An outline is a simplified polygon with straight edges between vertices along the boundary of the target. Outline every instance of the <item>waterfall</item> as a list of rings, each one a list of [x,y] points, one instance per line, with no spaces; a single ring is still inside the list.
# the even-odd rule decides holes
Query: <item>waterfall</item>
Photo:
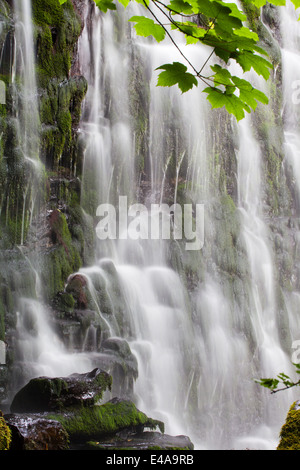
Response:
[[[254,382],[255,378],[291,372],[290,345],[285,343],[279,316],[287,318],[289,339],[296,340],[300,325],[297,319],[300,297],[296,290],[288,292],[280,285],[273,230],[278,221],[269,217],[265,202],[266,178],[262,145],[254,112],[238,124],[222,110],[211,110],[199,87],[183,95],[175,88],[157,88],[157,66],[182,59],[169,41],[159,44],[137,37],[127,18],[139,12],[139,6],[129,5],[127,15],[120,6],[117,12],[100,13],[92,0],[82,2],[83,29],[78,42],[78,68],[88,81],[88,90],[83,102],[78,134],[83,156],[81,179],[80,207],[86,217],[98,218],[100,206],[113,207],[119,220],[125,223],[115,239],[97,239],[92,261],[67,277],[62,294],[69,294],[75,282],[84,293],[85,311],[78,310],[66,335],[64,320],[55,318],[53,305],[49,306],[41,293],[41,273],[22,247],[38,198],[40,131],[30,0],[14,0],[16,30],[12,81],[18,149],[31,170],[23,196],[21,237],[18,244],[35,282],[32,298],[19,292],[15,343],[16,351],[14,376],[22,375],[23,380],[39,375],[61,376],[76,372],[86,372],[94,367],[104,368],[113,375],[113,395],[121,394],[133,400],[142,411],[165,422],[168,434],[188,434],[198,449],[275,449],[279,432],[294,396],[293,392],[274,398]],[[300,185],[298,111],[294,104],[298,83],[292,84],[300,71],[298,30],[288,8],[282,10],[283,108],[285,151],[283,164],[296,194],[296,216],[299,209]],[[155,218],[155,212],[149,214],[150,207],[173,204],[190,205],[193,215],[197,205],[204,205],[205,238],[202,250],[187,251],[182,240],[130,237],[129,221],[134,232],[146,214],[149,225]],[[188,58],[198,66],[205,63],[210,54],[206,48],[192,46]],[[282,314],[278,299],[281,293],[285,310]],[[130,213],[133,204],[137,204],[139,215]],[[300,231],[296,228],[296,241],[298,245]]]
[[[184,429],[180,415],[186,411],[180,409],[185,399],[184,388],[181,383],[185,373],[186,361],[189,354],[192,328],[186,309],[186,292],[177,273],[168,267],[165,260],[165,249],[159,241],[133,240],[116,240],[111,243],[100,242],[98,246],[99,258],[94,267],[81,269],[78,273],[88,275],[89,283],[93,291],[100,279],[105,280],[105,287],[112,305],[116,308],[116,299],[107,272],[103,267],[103,262],[110,262],[123,293],[122,320],[107,314],[99,301],[96,308],[109,325],[108,336],[125,338],[137,360],[139,372],[135,387],[135,394],[138,406],[150,414],[165,421],[167,431],[171,432],[182,433]],[[84,105],[81,126],[81,138],[85,146],[85,158],[83,172],[83,208],[87,207],[84,201],[89,199],[91,186],[89,178],[89,164],[93,171],[102,166],[95,179],[99,188],[95,196],[98,203],[117,202],[117,196],[127,197],[128,205],[136,197],[137,189],[133,155],[134,137],[130,128],[129,111],[129,70],[132,51],[125,41],[128,26],[126,18],[122,17],[119,24],[120,43],[114,35],[114,16],[109,14],[101,15],[87,0],[86,5],[86,15],[92,15],[93,20],[89,26],[87,22],[79,43],[79,56],[82,69],[92,80]],[[160,168],[159,182],[156,188],[161,188],[164,162],[156,155]],[[92,60],[89,55],[93,51],[99,59]],[[149,202],[153,200],[154,191],[149,196]],[[142,43],[141,47],[149,54],[146,46]]]
[[[39,159],[40,135],[40,121],[39,116],[37,87],[35,75],[34,43],[31,4],[31,0],[14,0],[15,28],[15,36],[14,53],[12,70],[13,106],[15,113],[15,129],[18,146],[17,148],[20,154],[18,158],[22,159],[20,166],[28,175],[20,196],[22,206],[20,227],[20,238],[15,241],[23,245],[26,231],[31,224],[36,204],[38,206],[39,189],[43,169]],[[10,200],[7,204],[9,207]],[[17,194],[17,187],[15,191]]]

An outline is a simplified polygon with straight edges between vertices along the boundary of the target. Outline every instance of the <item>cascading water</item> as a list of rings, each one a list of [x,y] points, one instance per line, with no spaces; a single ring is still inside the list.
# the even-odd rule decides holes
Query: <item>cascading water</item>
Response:
[[[179,405],[183,403],[185,395],[180,386],[186,365],[184,364],[190,348],[191,326],[186,311],[186,293],[177,274],[166,266],[164,249],[159,241],[153,243],[137,241],[128,239],[112,242],[106,252],[104,242],[99,243],[100,260],[92,267],[78,272],[87,276],[91,286],[108,275],[102,267],[103,257],[110,256],[123,291],[123,318],[121,324],[108,317],[100,304],[97,308],[110,324],[109,336],[121,336],[127,340],[133,352],[137,358],[139,374],[135,388],[137,403],[147,412],[165,421],[167,432],[183,431],[177,411]],[[135,196],[138,186],[133,182],[134,168],[132,153],[134,139],[130,131],[128,103],[128,82],[130,57],[131,52],[128,45],[122,52],[120,45],[113,36],[113,18],[110,14],[103,16],[95,10],[91,25],[83,32],[79,49],[79,57],[89,57],[89,51],[94,51],[103,58],[101,62],[94,60],[81,63],[82,70],[88,70],[93,82],[86,99],[81,126],[82,138],[85,142],[85,162],[90,158],[91,168],[97,168],[98,162],[103,161],[102,168],[96,180],[99,188],[96,197],[98,203],[117,202],[117,196],[127,197],[128,206]],[[89,172],[85,163],[83,173],[83,188],[88,187],[87,191],[83,190],[82,200],[89,199]],[[107,292],[113,304],[117,301],[110,285],[106,282]],[[159,190],[163,176],[162,168],[165,163],[157,157],[161,170],[159,177]],[[94,129],[98,137],[92,137],[94,147],[91,147],[90,129]],[[97,103],[97,113],[88,112],[92,109],[89,103]],[[86,11],[89,16],[90,2],[86,2]],[[108,90],[104,90],[106,81],[111,84]],[[149,196],[149,202],[153,201],[154,190]],[[97,50],[98,44],[102,44],[102,50]],[[103,148],[102,141],[108,142]],[[116,83],[119,76],[123,79]],[[101,99],[109,103],[103,103]]]
[[[39,161],[40,129],[37,88],[35,74],[34,45],[31,5],[31,0],[14,0],[15,26],[15,40],[12,73],[13,96],[15,115],[15,122],[17,138],[20,151],[20,158],[23,159],[24,172],[28,174],[27,181],[21,197],[23,202],[20,240],[15,240],[22,245],[25,237],[25,231],[31,224],[34,213],[35,205],[38,205],[39,185],[41,181],[42,167]]]
[[[213,114],[197,88],[183,96],[175,89],[156,88],[156,74],[149,78],[150,72],[163,63],[182,60],[171,44],[157,45],[136,38],[122,12],[101,14],[91,0],[85,0],[83,9],[84,27],[79,41],[78,54],[79,66],[89,85],[83,108],[79,132],[84,157],[82,173],[81,207],[88,216],[95,216],[98,205],[110,203],[116,207],[125,196],[129,207],[135,201],[149,208],[151,204],[191,202],[205,206],[205,240],[202,252],[185,252],[181,243],[174,240],[131,239],[126,227],[119,240],[98,240],[93,262],[68,278],[66,290],[76,278],[86,290],[94,319],[81,343],[81,350],[73,349],[72,341],[66,347],[50,325],[51,313],[40,296],[39,273],[32,267],[36,280],[35,299],[20,298],[16,365],[27,363],[28,377],[41,374],[64,375],[103,366],[115,376],[115,392],[133,397],[139,408],[150,416],[165,421],[168,434],[189,434],[197,448],[221,449],[232,448],[275,448],[280,427],[294,395],[287,394],[273,404],[267,391],[260,389],[252,379],[290,371],[290,361],[283,347],[278,320],[276,265],[270,241],[270,227],[264,213],[262,154],[251,117],[236,125],[220,112]],[[24,158],[31,162],[35,161],[38,133],[30,2],[16,0],[15,9],[21,19],[16,37],[15,71],[24,62],[24,77],[24,92],[33,107],[32,121],[16,116],[19,132],[22,137]],[[298,182],[294,142],[299,138],[295,120],[286,105],[286,140],[287,156]],[[228,155],[232,161],[236,159],[236,190],[228,194],[222,164]],[[294,339],[300,327],[295,318],[300,295],[293,293],[285,298]],[[288,104],[291,79],[289,53],[284,52],[283,70],[286,83],[284,98]],[[190,60],[198,66],[206,62],[209,53],[203,48],[191,48]],[[133,120],[138,121],[134,110],[143,106],[143,122],[133,131]],[[20,35],[25,29],[28,40],[21,46]],[[124,363],[111,351],[116,347],[124,359]],[[124,376],[124,368],[131,373],[130,378]],[[188,276],[185,263],[190,265]]]

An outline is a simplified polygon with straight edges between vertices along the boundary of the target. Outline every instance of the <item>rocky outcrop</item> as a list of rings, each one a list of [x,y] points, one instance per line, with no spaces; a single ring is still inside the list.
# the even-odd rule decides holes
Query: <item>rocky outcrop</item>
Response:
[[[83,450],[92,449],[96,450],[110,448],[151,449],[193,449],[193,444],[187,436],[164,436],[164,422],[149,417],[144,413],[136,408],[133,402],[115,397],[108,401],[101,404],[96,404],[103,397],[103,392],[111,390],[111,383],[112,379],[110,375],[97,369],[85,374],[73,374],[67,377],[59,378],[40,377],[32,380],[16,394],[11,406],[11,413],[0,419],[0,425],[2,420],[8,436],[12,435],[12,443],[9,438],[3,445],[11,450],[54,450],[79,449]],[[4,438],[4,430],[0,427],[0,438]]]

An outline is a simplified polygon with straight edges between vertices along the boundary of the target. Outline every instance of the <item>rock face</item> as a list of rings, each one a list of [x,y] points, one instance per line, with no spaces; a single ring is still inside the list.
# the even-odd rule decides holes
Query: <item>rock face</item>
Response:
[[[73,374],[64,378],[55,378],[41,377],[33,379],[17,393],[11,405],[11,411],[19,413],[26,412],[32,413],[65,409],[66,407],[82,405],[83,406],[90,406],[95,405],[97,401],[101,399],[104,391],[111,388],[111,376],[97,368],[90,372],[85,374]]]

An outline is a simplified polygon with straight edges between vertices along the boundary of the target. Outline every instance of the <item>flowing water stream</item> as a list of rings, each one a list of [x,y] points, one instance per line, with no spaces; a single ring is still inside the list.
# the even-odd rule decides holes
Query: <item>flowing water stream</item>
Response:
[[[216,185],[220,178],[223,138],[218,131],[224,122],[221,113],[212,124],[211,111],[198,89],[183,96],[175,89],[157,88],[154,69],[164,63],[181,59],[171,44],[155,45],[136,38],[121,12],[116,26],[114,14],[101,15],[90,0],[85,0],[85,25],[79,41],[78,58],[81,72],[88,80],[88,92],[84,102],[79,132],[84,151],[81,205],[86,214],[94,215],[99,204],[110,203],[117,205],[120,196],[126,196],[128,203],[139,202],[145,204],[178,202],[183,187],[193,204],[205,204],[205,233],[204,256],[198,271],[198,283],[190,293],[181,270],[169,262],[172,249],[183,258],[182,246],[174,241],[121,239],[98,243],[94,263],[78,271],[85,278],[101,325],[102,339],[127,340],[136,362],[138,371],[133,395],[138,407],[151,416],[164,420],[168,434],[188,434],[198,448],[218,449],[235,448],[271,449],[276,447],[279,430],[293,398],[290,394],[272,399],[267,391],[260,389],[252,379],[290,371],[290,358],[283,348],[277,318],[276,269],[268,222],[264,213],[262,163],[263,155],[254,131],[251,115],[238,125],[232,121],[226,121],[227,130],[233,135],[236,161],[237,208],[240,226],[239,257],[242,252],[246,272],[230,284],[227,271],[215,268],[226,255],[226,245],[217,243],[230,220],[218,212],[224,188]],[[36,271],[37,299],[22,299],[18,318],[18,348],[31,376],[40,374],[61,375],[84,371],[106,358],[105,352],[92,351],[72,352],[59,340],[49,324],[47,309],[38,294],[39,273]],[[16,49],[15,67],[20,59],[24,65],[24,94],[29,98],[32,120],[16,116],[22,136],[24,158],[34,162],[38,121],[36,107],[32,33],[29,0],[15,3],[16,14],[22,15],[16,35],[16,42],[24,29],[27,40]],[[299,131],[290,101],[291,82],[300,69],[299,54],[295,37],[286,37],[295,31],[284,26],[283,73],[285,82],[286,130],[286,157],[292,168],[296,184],[300,182],[298,157]],[[149,179],[145,180],[136,163],[137,136],[132,132],[130,103],[134,70],[146,79],[144,93],[149,140],[144,157]],[[300,302],[299,294],[295,292],[285,297],[294,340],[299,332],[296,311]],[[191,48],[191,59],[199,65],[207,59],[208,51]],[[175,161],[174,190],[170,190],[170,167]],[[105,294],[105,301],[99,297],[99,285]]]

